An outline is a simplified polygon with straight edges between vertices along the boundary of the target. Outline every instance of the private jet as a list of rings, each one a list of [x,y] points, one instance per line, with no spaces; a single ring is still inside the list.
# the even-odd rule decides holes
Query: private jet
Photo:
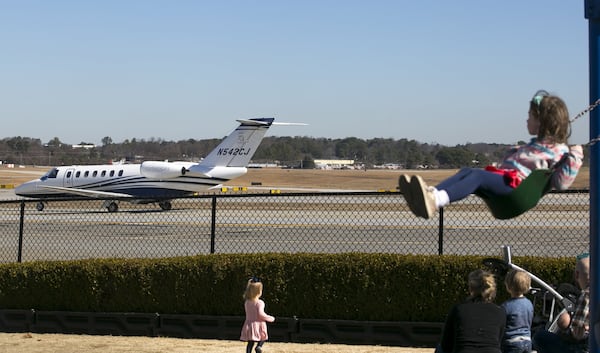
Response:
[[[223,183],[243,175],[247,172],[247,166],[268,129],[272,125],[305,125],[292,123],[275,123],[274,118],[238,119],[240,125],[203,159],[199,163],[189,162],[145,161],[140,164],[76,165],[70,166],[53,167],[40,178],[23,183],[14,190],[16,195],[40,200],[36,206],[38,212],[44,209],[45,199],[61,197],[75,197],[106,198],[104,205],[109,212],[118,212],[118,200],[125,199],[134,203],[158,203],[160,208],[166,211],[172,208],[171,199],[193,195],[202,191],[220,188]]]

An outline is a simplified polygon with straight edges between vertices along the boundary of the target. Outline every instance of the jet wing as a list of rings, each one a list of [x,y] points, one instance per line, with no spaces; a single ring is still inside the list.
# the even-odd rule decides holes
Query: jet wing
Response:
[[[62,191],[63,192],[81,196],[99,198],[105,197],[124,198],[131,198],[132,196],[128,194],[121,193],[91,190],[54,186],[39,186],[40,188],[44,188],[46,189]]]

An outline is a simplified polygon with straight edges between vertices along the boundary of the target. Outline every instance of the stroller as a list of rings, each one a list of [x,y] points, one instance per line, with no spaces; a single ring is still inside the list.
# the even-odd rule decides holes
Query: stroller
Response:
[[[547,330],[554,333],[558,333],[559,329],[557,322],[560,315],[564,312],[573,312],[574,308],[574,304],[579,294],[579,290],[571,284],[565,283],[559,285],[556,289],[549,285],[533,274],[512,263],[510,246],[503,246],[502,251],[503,259],[491,258],[487,258],[483,260],[483,264],[488,267],[496,274],[503,276],[511,269],[520,270],[528,273],[531,278],[532,282],[536,283],[541,288],[531,288],[529,293],[532,298],[534,308],[540,308],[534,317],[532,325],[532,336],[539,330]]]

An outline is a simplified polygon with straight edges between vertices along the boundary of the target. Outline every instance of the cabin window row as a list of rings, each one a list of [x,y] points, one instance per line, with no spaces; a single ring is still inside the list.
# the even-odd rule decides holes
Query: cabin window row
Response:
[[[106,177],[107,175],[107,171],[103,169],[100,173],[100,177]],[[87,171],[83,172],[83,177],[86,178],[90,176],[90,171]],[[91,172],[91,177],[97,177],[99,172],[100,171],[95,171]],[[75,178],[77,178],[81,177],[82,172],[80,171],[76,171],[75,174]],[[115,176],[115,170],[112,170],[108,173],[110,178]],[[118,177],[122,176],[124,171],[119,169],[118,173]],[[66,177],[69,178],[71,177],[71,171],[68,171]]]

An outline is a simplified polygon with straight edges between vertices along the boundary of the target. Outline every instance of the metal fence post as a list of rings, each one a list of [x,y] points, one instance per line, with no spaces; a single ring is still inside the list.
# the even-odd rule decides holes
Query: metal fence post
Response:
[[[443,232],[444,224],[443,220],[444,210],[442,206],[439,210],[439,214],[438,235],[438,255],[443,255]]]
[[[25,202],[21,200],[20,205],[20,210],[19,231],[18,252],[17,262],[20,263],[22,262],[22,252],[23,238],[24,218]]]
[[[215,243],[216,223],[216,214],[217,196],[213,196],[212,199],[211,220],[211,240],[210,253],[213,254],[215,253]]]

